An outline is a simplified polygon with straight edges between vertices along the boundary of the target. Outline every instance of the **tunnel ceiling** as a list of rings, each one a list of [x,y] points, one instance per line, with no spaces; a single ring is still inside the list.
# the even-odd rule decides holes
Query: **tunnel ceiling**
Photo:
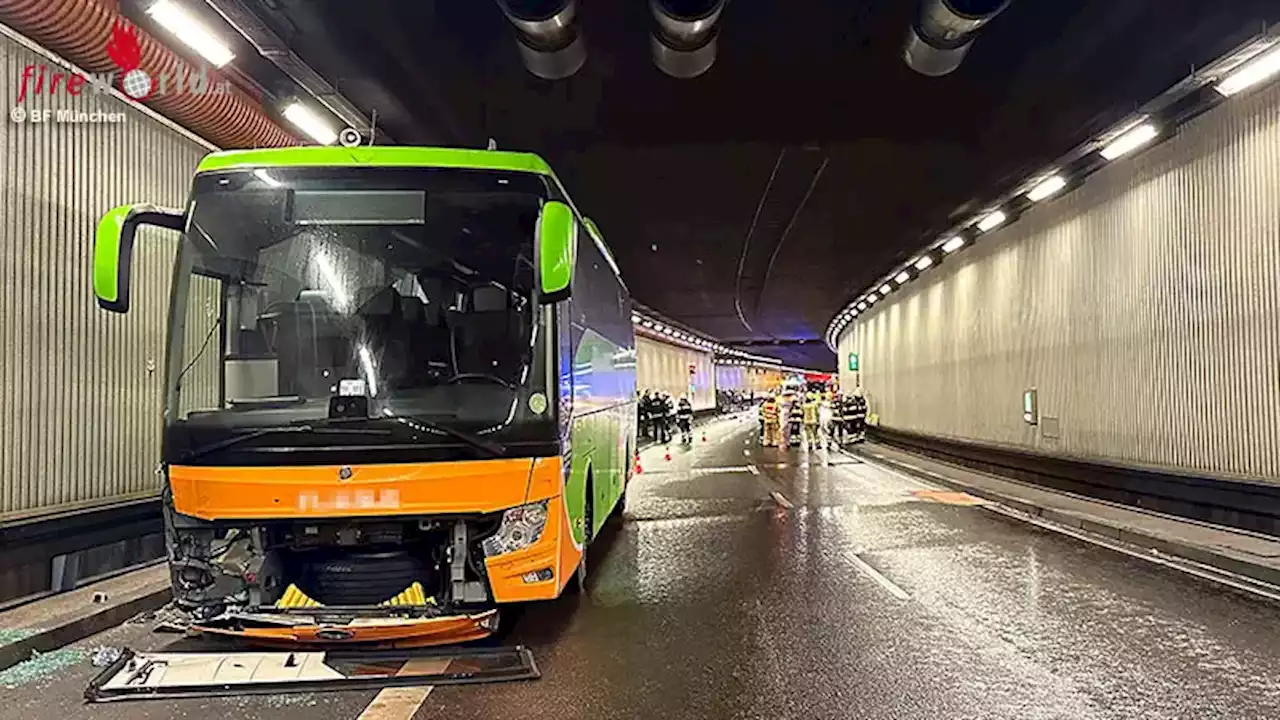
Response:
[[[699,330],[809,367],[831,367],[833,359],[820,337],[838,307],[918,249],[969,201],[1051,160],[1280,16],[1274,1],[1250,0],[1210,3],[1199,0],[1017,0],[985,29],[958,71],[941,79],[916,75],[900,59],[904,34],[917,5],[909,0],[734,0],[722,16],[717,63],[703,77],[675,81],[654,68],[648,47],[652,22],[646,0],[578,3],[589,59],[577,75],[555,83],[533,77],[521,64],[509,25],[493,0],[438,1],[252,0],[253,7],[299,54],[363,110],[377,109],[381,126],[402,143],[480,146],[493,137],[501,148],[537,151],[550,159],[580,204],[601,226],[638,300]]]

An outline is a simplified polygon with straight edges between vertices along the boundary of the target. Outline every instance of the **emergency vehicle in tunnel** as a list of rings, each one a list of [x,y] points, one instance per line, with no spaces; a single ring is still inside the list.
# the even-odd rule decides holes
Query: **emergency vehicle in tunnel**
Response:
[[[587,547],[610,515],[620,515],[635,445],[635,342],[628,291],[597,228],[576,209],[549,166],[536,155],[494,151],[391,147],[309,148],[215,152],[200,162],[185,210],[138,205],[117,206],[100,220],[95,241],[94,287],[101,308],[128,312],[133,244],[166,241],[147,225],[180,232],[170,295],[162,462],[165,529],[174,598],[198,631],[270,641],[435,644],[480,638],[497,629],[499,604],[556,598],[585,580]]]

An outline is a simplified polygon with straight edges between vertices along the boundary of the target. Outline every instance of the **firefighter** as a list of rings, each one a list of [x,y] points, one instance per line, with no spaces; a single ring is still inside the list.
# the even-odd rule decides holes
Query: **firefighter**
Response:
[[[803,411],[804,399],[803,395],[797,393],[791,396],[787,411],[787,425],[785,433],[785,442],[788,447],[800,445],[803,439]]]
[[[819,432],[824,449],[829,447],[833,443],[834,423],[834,409],[829,398],[825,397],[820,401],[819,408]]]
[[[692,428],[693,416],[693,411],[689,398],[681,396],[676,409],[676,422],[681,434],[681,440],[684,445],[692,444],[693,438]]]
[[[862,442],[865,438],[865,433],[867,410],[867,403],[861,387],[857,387],[854,391],[851,401],[852,410],[850,416],[850,425],[849,430],[852,435],[853,442]]]
[[[761,408],[761,414],[763,430],[762,435],[762,444],[767,447],[776,447],[779,443],[780,425],[781,419],[779,406],[775,396],[767,396]]]
[[[670,396],[667,392],[662,392],[655,403],[655,409],[656,421],[658,428],[659,442],[666,444],[671,442],[672,436],[672,422],[675,410]]]
[[[816,393],[808,393],[801,408],[804,432],[804,441],[808,448],[815,449],[820,445],[819,428],[819,401]]]
[[[838,446],[843,444],[845,432],[845,420],[844,416],[845,404],[845,395],[842,393],[837,393],[833,399],[832,408],[832,441]]]
[[[642,394],[638,394],[637,406],[638,424],[638,431],[640,436],[644,438],[651,438],[651,429],[649,417],[649,408],[651,401],[649,391],[645,390]]]
[[[842,445],[845,441],[847,430],[846,410],[848,403],[848,396],[843,393],[838,393],[835,398],[833,408],[833,422],[834,426],[833,431],[834,440],[837,445]]]

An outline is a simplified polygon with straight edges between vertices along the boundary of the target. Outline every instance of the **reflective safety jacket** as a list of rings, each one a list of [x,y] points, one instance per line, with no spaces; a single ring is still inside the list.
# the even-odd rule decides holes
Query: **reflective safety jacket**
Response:
[[[819,407],[819,424],[825,427],[830,427],[833,421],[833,416],[834,412],[831,404],[827,402],[822,402]]]
[[[682,400],[678,405],[676,414],[679,419],[684,420],[691,420],[693,416],[693,410],[690,404],[686,401]]]
[[[865,399],[853,397],[849,397],[844,400],[841,405],[841,416],[843,420],[850,421],[865,417],[867,408]]]
[[[804,403],[802,410],[803,412],[803,422],[807,425],[817,425],[819,421],[819,407],[817,401],[811,400]]]
[[[779,410],[778,405],[774,402],[766,402],[762,407],[762,417],[766,423],[779,423]]]

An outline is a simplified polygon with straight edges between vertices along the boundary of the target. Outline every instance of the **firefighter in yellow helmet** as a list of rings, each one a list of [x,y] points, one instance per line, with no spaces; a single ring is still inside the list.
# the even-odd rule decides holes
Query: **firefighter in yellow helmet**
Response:
[[[775,396],[769,395],[760,409],[763,423],[762,444],[767,447],[774,447],[779,444],[780,426],[780,409],[779,404]]]
[[[802,409],[802,414],[805,442],[810,449],[817,449],[821,443],[819,426],[820,422],[820,405],[817,393],[810,393],[806,396]]]

